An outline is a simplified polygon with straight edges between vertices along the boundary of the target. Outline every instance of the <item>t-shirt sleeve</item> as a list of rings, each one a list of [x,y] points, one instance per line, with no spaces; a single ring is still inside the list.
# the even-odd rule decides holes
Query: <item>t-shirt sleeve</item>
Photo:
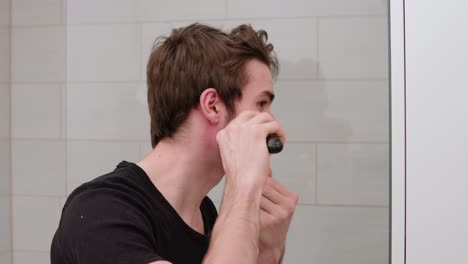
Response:
[[[117,264],[121,263],[144,264],[163,259],[157,252],[153,229],[147,217],[136,201],[122,193],[115,194],[111,191],[99,190],[99,192],[86,192],[79,195],[70,202],[63,211],[60,226],[60,237],[59,241],[62,249],[67,251],[65,255],[79,263],[88,264]]]

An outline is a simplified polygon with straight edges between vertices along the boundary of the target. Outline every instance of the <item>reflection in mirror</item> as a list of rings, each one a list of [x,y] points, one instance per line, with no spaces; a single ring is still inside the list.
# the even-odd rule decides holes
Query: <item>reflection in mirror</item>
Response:
[[[273,115],[286,132],[287,140],[282,152],[271,156],[272,176],[300,197],[288,231],[284,263],[349,263],[370,264],[389,263],[389,189],[388,34],[386,1],[314,1],[206,0],[202,5],[196,1],[90,1],[74,0],[50,1],[46,4],[28,0],[28,5],[15,4],[11,19],[1,25],[1,53],[12,59],[1,63],[0,98],[0,146],[1,227],[2,233],[1,258],[9,258],[13,253],[15,262],[49,263],[50,246],[58,227],[63,208],[70,208],[70,196],[79,186],[113,170],[123,160],[134,163],[132,169],[151,176],[149,164],[142,162],[152,151],[150,117],[147,96],[147,66],[155,40],[161,36],[169,36],[172,30],[197,22],[229,31],[241,24],[250,24],[256,30],[265,29],[279,61],[279,73],[273,85],[275,100],[271,107]],[[207,228],[201,220],[193,222],[172,199],[171,192],[163,190],[162,183],[150,177],[168,202],[164,204],[179,214],[177,221],[201,235]],[[208,194],[219,212],[226,179],[222,179]],[[211,121],[209,103],[197,113]],[[9,226],[10,199],[12,198],[14,229]],[[72,226],[92,217],[81,212]],[[207,172],[222,172],[219,160]],[[202,153],[199,165],[216,156]],[[15,251],[11,252],[10,239],[3,241],[10,233],[15,243]],[[216,142],[213,135],[205,148],[213,147]],[[183,131],[194,138],[195,127]],[[272,88],[259,81],[254,88]],[[175,170],[185,166],[180,162],[171,167]],[[196,147],[181,151],[180,157]],[[13,190],[6,188],[10,186],[10,166]],[[36,219],[34,227],[30,226],[30,219]],[[190,172],[196,175],[197,169],[195,165]],[[11,65],[11,73],[2,65]],[[99,204],[99,198],[89,205]],[[176,78],[184,79],[180,72]],[[200,219],[198,212],[193,218]]]

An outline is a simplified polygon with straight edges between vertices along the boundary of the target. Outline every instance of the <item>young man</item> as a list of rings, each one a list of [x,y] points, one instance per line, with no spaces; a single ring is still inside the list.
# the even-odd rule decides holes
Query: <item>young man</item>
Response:
[[[70,195],[64,207],[59,226],[52,243],[51,255],[52,263],[221,263],[280,263],[284,253],[287,231],[298,200],[298,196],[272,177],[266,141],[267,135],[276,134],[284,144],[285,136],[280,126],[271,114],[270,107],[274,97],[272,75],[276,75],[278,66],[265,32],[256,32],[250,26],[240,25],[228,34],[206,25],[194,24],[174,31],[169,37],[162,39],[155,45],[149,60],[147,72],[149,110],[151,118],[151,139],[154,150],[139,163],[121,162],[114,171],[82,185]],[[226,181],[219,217],[212,202],[206,195],[224,176]]]

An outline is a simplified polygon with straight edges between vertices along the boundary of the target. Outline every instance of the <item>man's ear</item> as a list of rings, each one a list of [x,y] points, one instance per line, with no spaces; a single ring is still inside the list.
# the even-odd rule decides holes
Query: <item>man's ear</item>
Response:
[[[211,124],[215,125],[222,121],[226,113],[226,108],[224,103],[219,96],[217,92],[214,88],[206,88],[200,96],[200,103],[199,107],[204,116]]]

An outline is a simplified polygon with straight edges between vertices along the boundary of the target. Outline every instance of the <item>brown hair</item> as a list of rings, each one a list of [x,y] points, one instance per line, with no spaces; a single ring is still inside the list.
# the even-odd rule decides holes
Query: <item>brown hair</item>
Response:
[[[256,31],[249,25],[241,25],[235,28],[228,34],[218,29],[205,25],[196,23],[186,27],[173,30],[170,36],[157,38],[149,59],[147,70],[148,100],[151,123],[151,140],[153,149],[163,137],[171,137],[185,120],[192,109],[198,105],[201,93],[208,88],[214,88],[231,113],[235,112],[235,99],[242,96],[241,88],[246,80],[244,66],[249,59],[257,59],[269,66],[275,78],[278,71],[278,63],[273,51],[273,44],[267,44],[268,35],[264,30]]]

